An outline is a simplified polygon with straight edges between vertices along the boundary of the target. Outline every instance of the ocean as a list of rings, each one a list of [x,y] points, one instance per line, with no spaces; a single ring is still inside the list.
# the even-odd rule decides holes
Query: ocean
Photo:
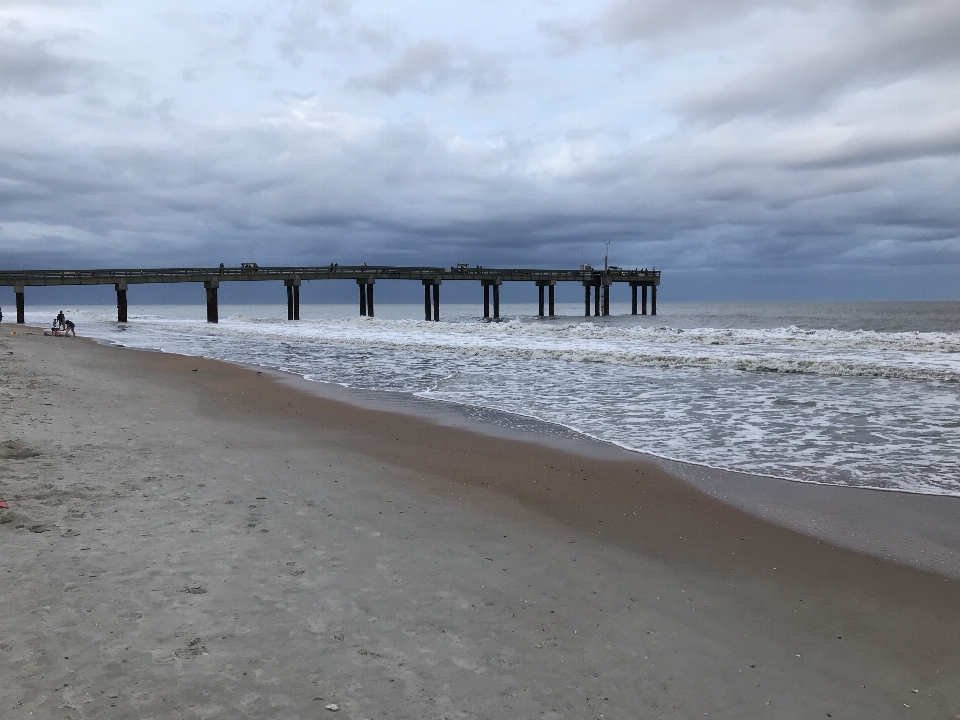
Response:
[[[928,494],[960,495],[960,302],[782,303],[660,303],[656,317],[629,315],[629,306],[613,303],[608,318],[584,318],[582,304],[558,304],[556,318],[538,318],[533,305],[503,305],[500,322],[483,321],[478,305],[445,305],[442,323],[422,321],[422,305],[377,305],[377,318],[360,318],[354,305],[302,305],[300,322],[287,322],[285,305],[221,305],[219,325],[206,324],[204,306],[131,306],[128,324],[117,325],[115,307],[64,308],[82,335],[122,346],[245,362],[297,374],[308,379],[495,410],[549,422],[626,449],[698,465],[799,481]],[[45,327],[60,308],[30,308],[26,321]]]

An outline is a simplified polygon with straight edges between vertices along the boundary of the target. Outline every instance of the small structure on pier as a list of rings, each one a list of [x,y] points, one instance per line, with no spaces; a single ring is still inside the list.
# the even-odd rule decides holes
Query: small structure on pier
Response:
[[[492,297],[492,318],[499,318],[500,287],[505,282],[528,282],[538,287],[538,316],[554,316],[554,291],[558,282],[581,282],[585,292],[585,316],[591,316],[591,288],[593,292],[593,316],[609,315],[611,285],[628,284],[631,288],[632,314],[647,314],[648,288],[650,293],[650,315],[656,315],[657,289],[660,283],[660,271],[653,269],[624,270],[613,266],[598,271],[585,264],[576,270],[504,269],[470,268],[465,265],[445,268],[418,267],[371,266],[265,267],[261,268],[254,263],[244,263],[241,267],[128,269],[0,271],[0,286],[13,286],[16,294],[17,322],[24,323],[25,287],[114,284],[117,295],[118,322],[127,322],[127,292],[130,285],[156,283],[202,283],[206,291],[207,321],[218,323],[218,290],[222,282],[249,282],[282,281],[286,287],[288,320],[299,320],[299,296],[302,281],[321,280],[355,280],[359,289],[360,316],[374,316],[374,285],[377,280],[420,280],[423,286],[425,320],[440,320],[440,287],[443,281],[478,281],[483,288],[484,318],[490,318]],[[642,295],[638,312],[638,288]]]

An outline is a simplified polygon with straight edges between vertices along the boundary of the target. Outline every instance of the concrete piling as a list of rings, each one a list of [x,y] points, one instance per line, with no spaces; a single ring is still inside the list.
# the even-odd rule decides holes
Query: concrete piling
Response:
[[[15,285],[16,309],[16,314],[17,318],[16,322],[19,324],[25,324],[25,310],[24,289],[24,285]]]
[[[439,287],[442,282],[440,278],[432,278],[428,279],[423,279],[422,283],[424,287],[424,300],[425,320],[431,321],[431,287],[432,289],[432,321],[439,321],[440,315]]]
[[[128,318],[127,297],[127,285],[126,281],[115,283],[115,287],[117,298],[118,323],[126,323]]]
[[[498,277],[481,281],[484,289],[484,318],[490,318],[489,305],[490,290],[492,287],[493,303],[493,318],[498,320],[500,316],[499,307],[499,288],[502,283],[502,279]]]
[[[284,280],[284,284],[286,288],[287,300],[287,314],[288,320],[300,320],[299,299],[299,290],[301,283],[299,276],[293,278]]]
[[[205,281],[204,286],[206,290],[207,322],[214,323],[218,323],[218,292],[219,282],[215,280],[213,281]]]
[[[374,278],[370,277],[358,278],[356,280],[359,289],[360,315],[374,317],[374,297],[373,286],[375,282]]]
[[[544,317],[545,306],[544,299],[544,288],[548,288],[549,297],[549,316],[554,316],[554,291],[556,280],[552,279],[539,279],[536,281],[538,288],[539,306],[539,316]]]

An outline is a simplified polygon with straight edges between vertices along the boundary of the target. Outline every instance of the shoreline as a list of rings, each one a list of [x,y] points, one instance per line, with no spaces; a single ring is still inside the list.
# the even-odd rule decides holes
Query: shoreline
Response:
[[[835,485],[740,472],[668,458],[627,448],[589,435],[566,426],[517,413],[421,397],[405,392],[360,389],[305,377],[297,373],[244,362],[173,353],[159,349],[129,347],[92,338],[84,338],[101,346],[222,362],[271,375],[301,392],[371,410],[409,414],[440,424],[461,425],[481,434],[506,439],[515,438],[588,457],[626,461],[636,460],[656,466],[711,497],[762,520],[850,549],[944,575],[953,579],[960,579],[960,495],[920,493],[903,490]]]
[[[409,393],[359,389],[302,377],[298,374],[240,362],[220,361],[276,376],[283,383],[302,392],[372,410],[410,414],[438,423],[459,426],[493,437],[522,440],[592,458],[652,464],[707,495],[765,521],[850,549],[931,571],[960,580],[960,496],[916,493],[905,491],[821,484],[739,472],[668,459],[622,447],[561,425],[514,413],[418,397]]]
[[[535,433],[501,429],[501,437],[476,432],[469,418],[441,424],[413,414],[365,408],[306,392],[299,381],[210,359],[161,353],[133,353],[88,341],[60,343],[29,333],[2,337],[4,451],[0,489],[20,520],[0,524],[10,585],[0,604],[0,649],[12,671],[0,683],[13,718],[167,716],[179,711],[203,717],[312,717],[330,701],[357,719],[388,712],[397,717],[676,717],[901,717],[907,704],[915,717],[948,717],[960,710],[959,584],[940,575],[832,544],[760,519],[637,457],[613,458],[609,446],[592,454],[530,440]]]
[[[511,412],[416,396],[412,393],[354,388],[321,380],[309,379],[297,373],[244,362],[173,353],[157,348],[136,348],[93,338],[81,338],[104,347],[210,360],[270,375],[300,392],[374,411],[408,414],[442,425],[462,426],[490,437],[516,439],[592,458],[650,463],[709,496],[767,522],[847,548],[960,580],[960,496],[799,481],[773,476],[757,475],[658,456],[618,445],[556,423]],[[23,326],[44,334],[44,328]]]

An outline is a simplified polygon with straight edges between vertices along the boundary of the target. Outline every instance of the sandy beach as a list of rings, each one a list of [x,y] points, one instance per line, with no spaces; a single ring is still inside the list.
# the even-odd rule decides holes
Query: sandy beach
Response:
[[[457,410],[391,402],[211,360],[119,349],[4,324],[0,333],[0,496],[10,507],[0,511],[0,717],[5,718],[605,718],[960,718],[960,509],[957,498],[929,498],[692,473],[686,480],[651,459],[572,438],[489,427]]]

